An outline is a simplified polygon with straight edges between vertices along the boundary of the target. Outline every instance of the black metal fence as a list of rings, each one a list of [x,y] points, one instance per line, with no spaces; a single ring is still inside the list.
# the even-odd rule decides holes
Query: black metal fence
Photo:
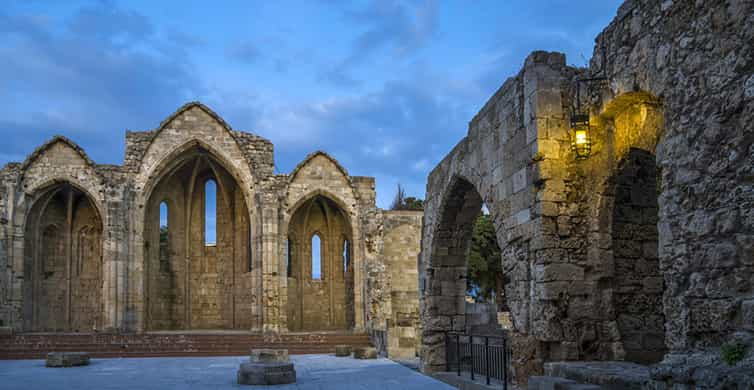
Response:
[[[456,371],[459,377],[464,373],[470,375],[471,380],[484,379],[487,385],[491,384],[491,379],[501,382],[503,389],[507,390],[507,386],[509,378],[509,367],[510,357],[507,339],[502,336],[472,335],[450,332],[446,336],[445,344],[446,348],[446,370],[450,372]]]
[[[371,335],[371,340],[376,349],[378,353],[381,357],[388,357],[388,332],[385,330],[372,330]]]

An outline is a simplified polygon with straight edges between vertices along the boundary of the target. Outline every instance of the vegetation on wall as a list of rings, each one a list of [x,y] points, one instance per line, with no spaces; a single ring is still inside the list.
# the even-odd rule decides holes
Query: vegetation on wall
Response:
[[[730,365],[734,365],[740,361],[743,360],[746,354],[746,347],[743,343],[737,342],[727,343],[721,346],[721,358],[726,364]]]
[[[402,186],[398,183],[396,194],[392,203],[391,202],[390,210],[423,210],[423,200],[413,197],[408,197],[405,195],[405,191]]]

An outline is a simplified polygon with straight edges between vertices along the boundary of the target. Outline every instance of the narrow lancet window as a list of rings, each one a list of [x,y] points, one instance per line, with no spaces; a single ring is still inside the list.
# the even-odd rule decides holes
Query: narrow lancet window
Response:
[[[319,234],[313,234],[311,241],[311,252],[312,256],[311,261],[311,275],[312,279],[320,280],[322,276],[321,271],[321,240]]]
[[[212,246],[216,245],[216,205],[217,201],[216,197],[217,193],[216,182],[211,179],[206,181],[205,186],[205,246]]]
[[[343,244],[343,250],[342,254],[343,264],[343,273],[345,274],[348,272],[350,264],[350,244],[348,240],[349,239],[344,239]]]
[[[160,203],[159,213],[160,211],[159,230],[159,259],[160,269],[163,273],[169,271],[169,220],[169,208],[167,203],[164,201]]]

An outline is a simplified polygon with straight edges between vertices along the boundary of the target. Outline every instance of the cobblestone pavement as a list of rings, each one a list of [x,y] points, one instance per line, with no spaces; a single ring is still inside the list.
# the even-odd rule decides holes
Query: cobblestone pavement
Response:
[[[387,359],[359,360],[348,358],[339,358],[329,355],[297,355],[291,357],[297,372],[297,384],[277,386],[244,386],[236,384],[236,371],[240,363],[249,358],[243,357],[160,358],[92,359],[90,366],[66,368],[46,368],[43,360],[26,360],[0,361],[0,389],[56,389],[60,390],[113,389],[231,389],[235,388],[292,390],[347,389],[365,390],[370,389],[434,389],[441,390],[454,388]]]

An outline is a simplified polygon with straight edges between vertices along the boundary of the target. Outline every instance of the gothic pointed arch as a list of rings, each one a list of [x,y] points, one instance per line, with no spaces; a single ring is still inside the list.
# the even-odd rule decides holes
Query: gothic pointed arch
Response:
[[[248,203],[250,195],[240,176],[242,172],[210,144],[202,140],[193,139],[176,147],[156,164],[145,188],[144,226],[145,288],[147,299],[145,318],[145,329],[160,330],[203,329],[250,329],[259,325],[249,306],[253,294],[260,284],[252,264],[252,214]],[[159,206],[164,202],[170,205],[168,259],[160,258],[166,250],[160,246]],[[208,240],[210,232],[206,231],[206,226],[213,226],[213,238]],[[216,220],[208,223],[208,209]],[[216,191],[207,192],[209,182]]]
[[[103,251],[102,235],[104,224],[94,199],[79,187],[69,182],[57,181],[35,192],[24,223],[24,246],[23,329],[33,331],[65,331],[88,332],[95,331],[103,327]]]

